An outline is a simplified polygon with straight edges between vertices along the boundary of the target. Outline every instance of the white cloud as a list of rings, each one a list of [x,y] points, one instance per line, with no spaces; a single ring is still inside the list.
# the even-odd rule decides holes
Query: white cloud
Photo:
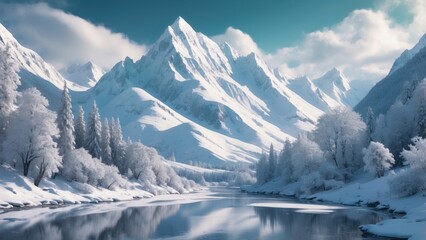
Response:
[[[248,34],[241,31],[241,30],[233,28],[234,27],[228,27],[225,33],[221,35],[213,36],[212,39],[217,42],[226,42],[236,49],[239,53],[243,55],[247,55],[252,52],[262,56],[262,52],[252,38]]]
[[[426,30],[426,2],[419,0],[410,0],[408,1],[385,1],[375,9],[368,9],[356,10],[351,13],[341,22],[333,26],[307,34],[299,45],[279,49],[274,53],[266,53],[260,49],[250,36],[238,29],[230,28],[222,35],[213,37],[218,42],[226,41],[232,46],[245,54],[249,51],[253,51],[263,56],[270,66],[279,68],[286,74],[292,76],[308,75],[313,78],[320,76],[333,67],[339,67],[350,79],[378,81],[387,74],[394,60],[406,49],[412,47]],[[413,20],[409,24],[404,26],[397,23],[389,16],[389,11],[397,7],[403,7],[409,10]]]
[[[135,43],[130,40],[124,35],[120,33],[115,33],[103,26],[95,25],[88,21],[60,10],[52,8],[42,2],[37,4],[4,4],[0,5],[0,20],[15,36],[23,45],[36,51],[46,60],[54,65],[58,68],[77,62],[82,63],[90,60],[102,67],[107,69],[113,66],[114,64],[128,56],[134,59],[139,59],[146,51],[146,46]]]

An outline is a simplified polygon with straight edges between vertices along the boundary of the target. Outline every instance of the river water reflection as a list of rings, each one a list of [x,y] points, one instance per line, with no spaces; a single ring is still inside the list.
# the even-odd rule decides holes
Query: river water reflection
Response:
[[[252,195],[242,193],[237,190],[221,189],[215,189],[210,198],[201,199],[194,202],[155,202],[150,206],[140,206],[134,201],[130,204],[115,205],[101,204],[94,211],[90,205],[73,206],[56,209],[40,208],[27,210],[7,212],[0,214],[0,239],[32,239],[36,240],[61,239],[197,239],[341,239],[364,239],[358,229],[358,225],[375,223],[388,217],[384,214],[357,207],[340,207],[302,203],[292,199],[280,198],[272,196]]]

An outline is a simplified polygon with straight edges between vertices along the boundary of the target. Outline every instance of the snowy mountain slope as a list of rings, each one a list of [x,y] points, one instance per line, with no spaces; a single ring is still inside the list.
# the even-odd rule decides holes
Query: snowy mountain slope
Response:
[[[341,71],[336,68],[333,68],[324,74],[323,76],[313,80],[313,83],[323,92],[339,103],[340,105],[353,106],[357,104],[361,98],[357,95],[362,95],[362,89],[358,89],[353,87],[351,82],[345,77]]]
[[[345,105],[342,103],[337,101],[323,92],[322,90],[315,86],[312,82],[308,77],[304,76],[299,78],[289,80],[288,87],[293,91],[299,95],[304,97],[304,99],[314,106],[324,111],[326,111],[329,109]]]
[[[411,59],[422,49],[425,47],[426,47],[426,34],[424,34],[418,42],[412,49],[406,50],[397,58],[393,64],[389,74],[390,75],[402,67]]]
[[[166,156],[174,154],[178,161],[254,161],[261,149],[265,149],[272,143],[279,146],[287,138],[291,139],[301,130],[311,130],[316,120],[323,112],[287,87],[287,80],[279,73],[270,69],[257,55],[251,54],[243,57],[227,44],[219,45],[202,34],[196,32],[182,18],[178,18],[161,36],[158,41],[154,43],[149,52],[138,61],[134,62],[129,58],[117,64],[103,76],[90,93],[97,101],[103,114],[120,116],[124,125],[124,132],[135,139],[141,138],[144,143],[155,147]]]
[[[0,24],[0,45],[3,49],[6,45],[10,47],[12,57],[14,58],[17,65],[19,66],[22,85],[20,89],[30,86],[39,87],[45,91],[49,91],[48,95],[54,95],[58,92],[53,89],[62,89],[64,84],[65,79],[63,77],[53,66],[45,62],[38,54],[31,50],[22,46],[4,26]],[[80,86],[71,82],[68,82],[69,89],[79,91],[84,90]]]
[[[140,88],[128,88],[112,100],[104,107],[103,115],[107,117],[120,116],[121,122],[123,126],[124,135],[134,139],[140,139],[143,143],[154,147],[165,156],[169,157],[173,155],[181,162],[193,162],[197,161],[219,165],[224,165],[223,158],[230,162],[254,162],[256,154],[262,150],[256,145],[246,143],[218,133],[210,130],[189,120]]]
[[[368,107],[371,107],[376,115],[386,113],[390,106],[394,104],[396,100],[405,101],[405,96],[414,90],[418,83],[426,77],[426,47],[423,48],[409,60],[408,60],[406,64],[388,75],[374,86],[367,95],[355,108],[355,110],[364,116],[367,112]]]
[[[73,64],[65,68],[60,70],[61,74],[68,80],[85,88],[86,89],[88,89],[94,86],[98,81],[105,73],[105,71],[101,68],[90,61],[84,64]]]

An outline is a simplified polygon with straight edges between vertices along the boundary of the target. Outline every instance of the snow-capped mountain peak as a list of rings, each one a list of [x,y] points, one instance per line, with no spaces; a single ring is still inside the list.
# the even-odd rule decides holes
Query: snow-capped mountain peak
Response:
[[[76,63],[71,65],[64,69],[60,70],[62,74],[66,79],[87,89],[93,87],[97,82],[103,75],[105,72],[104,70],[90,61],[88,63],[82,64]]]
[[[176,33],[180,33],[180,32],[188,34],[196,34],[195,30],[181,17],[179,16],[175,21],[173,24],[168,27],[169,31],[171,29]]]
[[[322,76],[314,80],[313,83],[323,92],[338,102],[342,105],[353,106],[358,103],[359,99],[358,95],[360,94],[358,90],[351,87],[350,82],[344,75],[340,70],[334,67]]]
[[[311,104],[320,109],[324,111],[343,105],[325,93],[321,90],[306,76],[303,76],[298,78],[289,80],[288,83],[288,87],[296,93],[301,96],[307,101]]]
[[[326,91],[330,90],[334,86],[333,85],[337,87],[343,91],[349,91],[351,87],[350,86],[349,81],[343,74],[340,70],[335,67],[334,67],[326,73],[321,77],[315,80],[316,85],[323,90],[327,90]]]

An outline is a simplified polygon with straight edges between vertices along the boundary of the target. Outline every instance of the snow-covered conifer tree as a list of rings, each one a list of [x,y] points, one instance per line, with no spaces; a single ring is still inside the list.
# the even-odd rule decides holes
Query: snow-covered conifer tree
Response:
[[[276,153],[272,144],[270,146],[269,152],[268,163],[269,167],[268,180],[272,180],[275,176],[275,174],[277,166],[277,157]]]
[[[124,174],[125,174],[125,170],[123,165],[123,161],[125,153],[125,143],[124,143],[122,134],[121,125],[119,119],[116,120],[112,119],[110,125],[111,145],[110,143],[111,149],[111,153],[112,161],[120,170]]]
[[[84,111],[82,107],[83,106],[79,106],[79,109],[77,121],[75,123],[75,145],[77,149],[80,148],[84,147],[85,143],[85,135],[86,129],[84,115]]]
[[[262,184],[267,182],[269,177],[269,171],[268,156],[265,154],[267,153],[262,153],[262,154],[257,164],[256,172],[257,182],[258,184]]]
[[[291,161],[292,143],[287,139],[284,144],[284,146],[282,150],[279,155],[278,160],[276,176],[282,176],[286,182],[290,180],[291,173],[293,172],[292,167]]]
[[[109,123],[107,119],[105,119],[102,126],[101,142],[102,156],[102,162],[109,165],[112,164],[111,151],[111,145],[110,147],[111,142],[110,129]]]
[[[9,150],[5,152],[8,163],[18,169],[22,169],[24,176],[30,176],[34,178],[34,184],[38,186],[43,177],[50,176],[52,173],[57,172],[62,160],[58,152],[57,145],[53,139],[59,132],[56,123],[56,114],[47,108],[48,102],[36,88],[30,88],[22,93],[18,100],[18,109],[11,114],[11,123],[7,133],[7,137],[4,143],[4,148]]]
[[[367,138],[370,142],[373,141],[373,135],[375,131],[376,125],[376,121],[373,110],[369,106],[366,118],[367,132]]]
[[[91,111],[88,118],[86,129],[85,143],[85,147],[91,155],[95,158],[100,158],[102,153],[101,150],[101,123],[100,116],[95,100],[94,102]]]
[[[61,106],[58,112],[57,125],[58,123],[59,133],[58,146],[60,155],[64,155],[67,152],[73,150],[75,147],[74,126],[73,115],[71,107],[71,99],[68,92],[67,86],[65,81],[61,102]]]
[[[417,131],[419,136],[421,137],[425,137],[426,135],[426,83],[424,80],[422,83],[418,85],[418,89],[416,91],[415,95],[417,103],[417,111],[416,115],[417,123]]]

